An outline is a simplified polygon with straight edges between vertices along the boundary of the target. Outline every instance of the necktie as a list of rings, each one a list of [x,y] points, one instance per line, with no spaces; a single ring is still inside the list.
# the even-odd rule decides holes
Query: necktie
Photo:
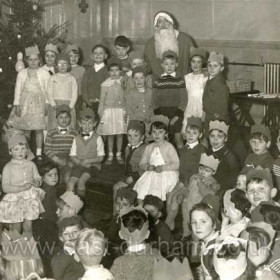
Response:
[[[60,129],[60,132],[67,132],[67,129]]]
[[[53,72],[50,70],[48,71],[50,75],[53,75]]]
[[[82,137],[89,137],[91,135],[88,133],[82,133]]]
[[[188,144],[185,145],[186,149],[191,149],[190,145]]]

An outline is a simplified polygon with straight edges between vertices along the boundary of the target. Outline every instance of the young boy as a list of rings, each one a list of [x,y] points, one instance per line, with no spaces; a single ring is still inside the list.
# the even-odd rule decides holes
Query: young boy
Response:
[[[56,107],[56,115],[58,126],[56,129],[50,130],[47,134],[44,146],[44,153],[50,160],[58,165],[60,170],[60,177],[63,178],[64,182],[67,183],[69,179],[71,168],[73,165],[69,158],[69,154],[72,146],[73,140],[79,133],[75,130],[71,128],[70,124],[71,122],[71,117],[69,105],[63,104]]]
[[[273,173],[275,180],[276,186],[280,192],[280,156],[278,156],[275,160],[273,164]],[[276,142],[277,147],[279,152],[280,152],[280,135],[278,135]]]
[[[105,63],[108,55],[108,51],[106,47],[101,44],[96,44],[92,49],[91,59],[92,59],[94,63],[92,67],[87,68],[84,74],[81,87],[82,89],[82,93],[83,99],[86,104],[93,109],[97,115],[101,89],[101,85],[108,77],[108,69]]]
[[[247,197],[252,206],[251,207],[251,211],[258,206],[261,202],[268,201],[272,201],[274,197],[275,197],[277,193],[277,189],[273,186],[273,181],[271,171],[267,168],[263,169],[260,167],[256,168],[248,171],[247,176]]]
[[[74,166],[71,172],[70,177],[68,184],[68,190],[73,191],[77,182],[78,184],[78,192],[81,196],[85,194],[86,187],[86,183],[90,178],[91,176],[94,177],[98,176],[101,168],[101,163],[103,160],[105,154],[103,141],[101,136],[98,135],[94,130],[97,123],[96,116],[93,110],[89,108],[86,108],[81,111],[80,116],[80,120],[79,124],[81,128],[82,133],[74,138],[70,154],[71,159],[74,164]]]
[[[139,167],[139,163],[146,147],[146,145],[144,142],[145,128],[143,124],[139,121],[130,121],[128,126],[127,133],[128,144],[125,151],[125,177],[120,181],[113,185],[113,195],[115,200],[116,193],[119,188],[124,187],[133,186],[135,182],[139,179],[142,173]]]
[[[183,143],[181,133],[182,124],[184,113],[187,103],[187,96],[184,78],[182,77],[178,77],[176,73],[176,69],[178,65],[177,56],[175,52],[171,51],[167,51],[163,53],[161,66],[164,72],[161,76],[154,81],[153,102],[155,108],[154,113],[158,115],[162,114],[170,119],[170,133],[174,135],[174,139],[177,147],[179,148],[183,147]]]
[[[249,154],[245,160],[244,166],[242,170],[242,173],[246,173],[251,168],[257,168],[255,167],[260,166],[263,168],[269,168],[269,170],[272,170],[274,160],[270,153],[268,149],[270,147],[271,143],[271,134],[269,128],[263,125],[263,124],[259,124],[257,125],[253,125],[251,129],[250,140],[250,144],[252,151],[253,152]]]
[[[134,68],[132,72],[132,78],[135,86],[127,91],[126,98],[126,112],[128,116],[129,120],[135,120],[144,122],[146,127],[146,134],[149,134],[147,128],[149,128],[150,124],[151,117],[153,116],[152,93],[152,89],[146,86],[146,70],[143,66],[139,66]]]
[[[79,196],[70,191],[67,191],[57,199],[57,209],[58,207],[56,214],[57,212],[58,220],[60,221],[64,219],[65,218],[74,217],[72,216],[77,216],[79,212],[83,206],[83,203]]]
[[[122,35],[115,37],[114,46],[114,50],[116,54],[117,58],[121,60],[121,66],[123,74],[130,70],[130,63],[128,54],[131,48],[131,42],[126,36]]]
[[[150,235],[148,240],[153,248],[159,249],[163,257],[168,257],[169,253],[172,252],[172,248],[174,239],[170,229],[168,225],[162,220],[164,207],[163,201],[159,198],[155,196],[151,195],[147,195],[144,199],[143,204],[144,209],[148,212],[149,222]]]
[[[228,111],[229,91],[228,87],[222,73],[224,69],[224,57],[221,53],[215,52],[211,52],[208,60],[207,67],[209,75],[209,78],[205,85],[203,97],[203,110],[205,113],[205,118],[204,127],[206,136],[208,136],[209,124],[210,120],[216,119],[220,119],[226,121],[228,120]]]
[[[138,51],[133,51],[129,53],[130,69],[123,77],[123,84],[124,90],[128,91],[135,87],[135,84],[132,76],[133,72],[133,68],[134,69],[137,67],[144,67],[146,71],[146,64],[144,58],[143,53],[142,53]],[[152,88],[152,76],[146,74],[146,79],[145,77],[146,82],[146,85],[148,88]]]
[[[100,264],[103,257],[106,253],[106,242],[104,236],[102,232],[95,229],[83,229],[80,233],[77,239],[75,249],[76,247],[76,252],[78,257],[85,269],[85,273],[80,280],[113,280],[114,278],[110,271],[104,268]]]
[[[231,188],[235,185],[237,177],[239,173],[240,168],[238,160],[236,156],[231,149],[227,146],[226,141],[227,143],[228,126],[224,121],[220,121],[216,120],[217,121],[210,121],[209,126],[209,140],[211,148],[208,152],[209,155],[214,155],[214,157],[220,161],[216,172],[214,177],[220,185],[220,189],[217,195],[222,197],[224,193],[227,189]]]
[[[63,247],[53,258],[51,264],[54,279],[65,280],[74,280],[78,279],[83,276],[85,271],[83,266],[76,254],[75,249],[75,242],[82,228],[80,221],[77,217],[69,217],[65,218],[58,223],[59,231],[59,240],[63,242]]]

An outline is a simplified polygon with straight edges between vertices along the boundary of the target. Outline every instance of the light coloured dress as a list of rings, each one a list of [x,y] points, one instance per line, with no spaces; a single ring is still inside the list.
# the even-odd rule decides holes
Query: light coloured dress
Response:
[[[15,111],[15,106],[12,110],[9,120],[13,125],[16,129],[29,130],[42,130],[46,128],[45,117],[45,110],[46,96],[41,87],[38,79],[37,70],[32,70],[28,70],[27,78],[25,79],[23,87],[20,96],[19,105],[20,103],[21,113],[20,117],[16,116]]]
[[[138,180],[133,188],[138,192],[137,198],[143,200],[146,195],[153,195],[158,197],[165,202],[166,199],[166,194],[172,191],[178,181],[178,171],[163,171],[160,173],[153,171],[146,171]],[[155,147],[152,152],[149,164],[155,166],[164,165],[165,163],[160,151],[160,147]]]
[[[25,220],[34,220],[38,218],[40,213],[45,212],[41,201],[43,198],[45,193],[42,189],[32,186],[27,190],[22,191],[15,193],[6,193],[0,203],[0,222],[5,223],[17,223],[22,222]],[[33,180],[37,180],[41,181],[41,178],[38,172],[36,165],[32,161],[26,160],[21,160],[21,161],[12,159],[9,163],[6,164],[3,170],[3,176],[2,178],[3,188],[10,186],[17,186],[19,187],[27,183],[32,183]]]
[[[194,75],[193,73],[188,73],[190,74],[185,75],[185,81],[188,97],[188,102],[184,115],[183,128],[185,132],[185,130],[187,123],[187,118],[191,117],[192,116],[200,118],[204,117],[203,116],[203,112],[202,99],[205,85],[208,78],[201,74]]]
[[[127,126],[125,118],[126,111],[125,110],[125,105],[124,94],[121,83],[121,79],[115,80],[109,78],[101,84],[101,93],[98,111],[100,117],[100,121],[99,125],[97,129],[97,133],[101,135],[109,135],[126,134]]]

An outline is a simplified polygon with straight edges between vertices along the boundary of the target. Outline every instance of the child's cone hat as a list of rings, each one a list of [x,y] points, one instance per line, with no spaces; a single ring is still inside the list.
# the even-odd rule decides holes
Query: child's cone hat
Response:
[[[271,172],[268,168],[263,169],[261,166],[257,166],[256,168],[252,169],[249,170],[247,174],[247,182],[249,182],[249,180],[255,178],[265,180],[268,182],[271,187],[273,187],[273,180]]]
[[[201,119],[197,117],[192,116],[188,118],[187,119],[187,124],[188,126],[191,125],[197,126],[201,131],[202,129],[202,125],[203,127],[202,121]]]
[[[83,202],[82,201],[79,197],[79,196],[75,194],[71,191],[67,191],[62,195],[59,197],[68,205],[76,210],[76,213],[78,213],[83,206]]]
[[[169,120],[166,116],[160,115],[155,115],[155,116],[151,118],[151,123],[158,122],[160,122],[166,125],[167,127],[169,124]]]
[[[33,45],[35,46],[32,46],[25,48],[25,54],[27,57],[32,55],[35,54],[40,54],[40,53],[39,49],[37,45]]]
[[[200,158],[200,160],[199,164],[209,167],[215,171],[216,171],[220,161],[217,159],[215,159],[213,155],[209,155],[209,156],[205,153],[203,153]]]
[[[200,56],[205,59],[206,59],[206,51],[204,49],[200,48],[191,47],[190,50],[190,58],[192,58],[194,56]]]
[[[257,133],[261,133],[267,137],[270,142],[271,138],[271,133],[269,128],[263,124],[256,124],[251,127],[251,134]]]
[[[211,61],[220,63],[220,64],[224,65],[224,57],[221,53],[217,52],[211,52],[208,59],[208,62],[212,62]]]
[[[51,43],[48,43],[45,47],[45,52],[50,51],[51,51],[57,54],[59,53],[58,50],[57,46]]]
[[[209,131],[214,130],[214,129],[219,130],[225,133],[226,136],[228,133],[229,126],[223,121],[216,120],[214,121],[210,121],[209,126]]]

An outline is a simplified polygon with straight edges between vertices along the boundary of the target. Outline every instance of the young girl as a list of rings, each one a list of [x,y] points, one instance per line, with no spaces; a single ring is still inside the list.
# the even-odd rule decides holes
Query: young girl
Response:
[[[74,128],[76,127],[76,114],[74,108],[77,100],[78,94],[78,87],[77,82],[75,77],[67,72],[70,68],[70,64],[69,57],[62,53],[57,56],[56,64],[57,62],[58,73],[52,75],[49,80],[48,87],[47,95],[48,93],[48,98],[50,105],[48,112],[48,130],[57,128],[56,110],[56,106],[63,104],[68,105],[70,109],[71,119],[71,127]]]
[[[194,237],[203,242],[204,244],[201,256],[201,262],[202,272],[206,277],[201,279],[220,279],[214,268],[213,261],[213,256],[215,249],[215,241],[219,234],[220,224],[213,206],[205,202],[202,202],[195,205],[192,209],[190,213],[191,223],[191,227]]]
[[[51,75],[55,74],[56,70],[55,62],[56,60],[56,56],[59,54],[57,46],[50,43],[45,46],[45,51],[44,56],[45,62],[46,64],[41,68],[49,72],[50,76]]]
[[[25,52],[27,60],[28,68],[24,69],[18,73],[16,82],[14,98],[14,106],[10,116],[9,121],[13,126],[14,128],[24,130],[27,135],[32,130],[34,130],[36,135],[36,155],[38,160],[42,160],[43,131],[46,127],[45,118],[45,108],[47,101],[47,87],[50,75],[47,71],[43,70],[39,66],[41,60],[39,50],[37,46],[26,48]]]
[[[138,194],[137,198],[138,198],[140,204],[143,204],[143,200],[146,195],[151,194],[158,197],[162,200],[165,201],[168,195],[175,186],[178,180],[179,159],[176,151],[173,145],[166,140],[167,136],[168,126],[169,121],[167,117],[161,116],[156,116],[152,119],[151,132],[154,142],[150,144],[146,147],[143,155],[139,164],[140,169],[145,172],[136,183],[134,187]]]
[[[100,118],[100,123],[97,130],[97,133],[104,136],[108,136],[107,142],[108,148],[108,157],[106,161],[107,165],[108,164],[112,163],[113,157],[114,137],[116,134],[117,140],[117,151],[116,158],[119,163],[123,163],[121,152],[123,141],[123,136],[126,132],[125,111],[125,103],[123,90],[121,84],[121,63],[119,59],[113,58],[108,61],[108,65],[109,73],[110,77],[104,81],[101,85],[101,94],[99,106],[98,111]]]
[[[82,95],[81,86],[83,78],[85,72],[85,68],[83,66],[79,65],[81,58],[81,56],[79,48],[75,45],[71,44],[73,45],[68,45],[66,49],[66,53],[69,57],[71,67],[70,74],[71,74],[76,78],[78,85],[78,97],[75,108],[76,109],[76,113],[78,116],[78,114],[82,108],[82,103],[83,103],[82,99]]]
[[[190,52],[191,64],[191,68],[193,72],[185,75],[185,81],[188,97],[188,101],[187,106],[185,110],[182,131],[184,134],[186,129],[187,123],[187,119],[192,116],[203,118],[202,99],[203,94],[205,85],[207,80],[207,76],[202,73],[202,68],[206,58],[206,54],[205,50],[197,48],[191,47]]]
[[[12,224],[12,227],[21,233],[21,226],[23,226],[23,231],[32,233],[32,220],[36,220],[44,209],[41,202],[41,199],[44,193],[39,187],[41,184],[42,180],[39,174],[36,166],[33,162],[26,159],[27,153],[27,143],[26,138],[22,135],[13,135],[9,140],[8,144],[9,152],[12,157],[12,160],[6,164],[3,170],[2,185],[3,191],[5,195],[0,203],[0,222]]]

